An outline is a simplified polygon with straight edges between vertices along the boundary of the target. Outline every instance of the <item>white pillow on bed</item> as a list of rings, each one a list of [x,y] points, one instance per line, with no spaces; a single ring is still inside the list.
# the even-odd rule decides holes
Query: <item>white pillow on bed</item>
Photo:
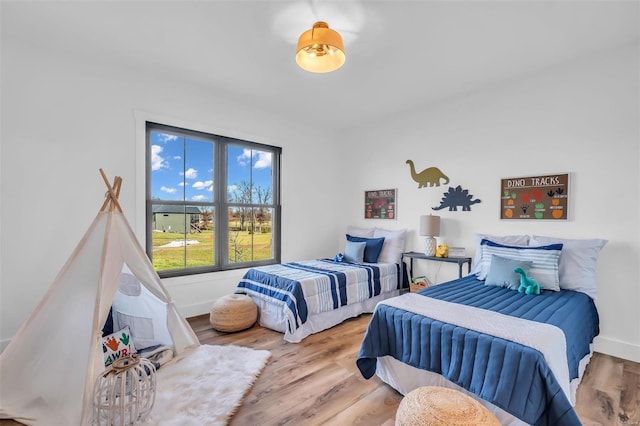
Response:
[[[373,234],[375,229],[374,227],[369,228],[361,227],[357,227],[352,225],[348,225],[346,230],[346,234],[357,237],[368,238],[373,238]],[[339,245],[338,243],[339,252],[345,253],[346,249],[346,240],[344,234],[339,235]]]
[[[381,253],[378,259],[378,263],[400,263],[402,258],[402,254],[404,251],[406,236],[406,229],[396,230],[387,230],[379,228],[375,228],[373,235],[374,238],[385,237]]]
[[[530,245],[542,245],[558,243],[562,243],[563,247],[559,261],[559,270],[560,288],[563,289],[579,291],[588,295],[595,300],[597,295],[596,272],[597,261],[600,250],[605,246],[608,241],[603,239],[565,239],[552,237],[538,236],[533,235],[530,241]]]
[[[513,246],[528,246],[529,242],[529,235],[514,235],[496,236],[484,234],[476,234],[475,249],[473,264],[471,273],[478,275],[481,271],[481,262],[482,258],[481,241],[485,239],[501,244]]]
[[[350,225],[347,228],[347,229],[346,233],[353,236],[366,238],[370,238],[374,237],[375,228],[363,228]]]

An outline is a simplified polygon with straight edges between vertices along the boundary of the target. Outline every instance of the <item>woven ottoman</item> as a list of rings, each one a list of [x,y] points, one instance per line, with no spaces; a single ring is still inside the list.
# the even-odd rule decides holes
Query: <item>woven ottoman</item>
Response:
[[[257,306],[249,296],[240,294],[233,294],[224,296],[213,303],[210,312],[210,323],[214,329],[223,332],[234,332],[246,329],[254,325],[257,320],[258,313]]]
[[[402,400],[397,411],[395,424],[403,426],[485,426],[500,426],[498,419],[485,407],[477,401],[457,390],[434,386],[427,386],[415,389],[407,394]]]

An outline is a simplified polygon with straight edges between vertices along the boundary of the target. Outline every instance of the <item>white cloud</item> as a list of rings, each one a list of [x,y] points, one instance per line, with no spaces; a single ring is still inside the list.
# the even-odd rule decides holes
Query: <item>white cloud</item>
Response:
[[[198,172],[196,169],[190,168],[183,173],[181,171],[180,175],[186,176],[184,177],[188,179],[193,179],[197,178]]]
[[[178,136],[165,134],[163,133],[159,133],[158,135],[158,139],[159,141],[164,143],[177,140],[178,138]]]
[[[176,189],[174,188],[173,188],[162,186],[160,189],[160,190],[169,194],[172,194],[176,193]]]
[[[254,156],[257,156],[257,160],[254,161],[254,168],[258,169],[271,167],[272,161],[272,157],[271,153],[267,152],[263,152],[259,151],[260,152],[254,153]]]
[[[238,190],[238,186],[236,185],[229,185],[227,189],[228,194],[229,193],[232,193]]]
[[[197,195],[192,197],[192,201],[202,201],[207,200],[207,196],[203,195]]]
[[[182,181],[178,183],[178,186],[184,187],[186,184],[185,185],[184,181]]]
[[[176,155],[172,158],[175,160],[180,160],[182,157],[178,155]]]
[[[272,163],[272,157],[271,153],[267,152],[259,151],[253,151],[249,149],[244,149],[242,154],[237,157],[237,160],[240,165],[245,166],[249,164],[252,157],[253,157],[253,167],[257,169],[270,167]]]
[[[213,183],[213,181],[212,180],[208,180],[203,182],[202,181],[198,181],[193,184],[192,187],[199,190],[204,189],[211,186]]]
[[[160,169],[168,167],[168,162],[161,156],[162,150],[163,152],[163,147],[156,145],[152,145],[151,150],[151,163],[152,171],[160,170]]]

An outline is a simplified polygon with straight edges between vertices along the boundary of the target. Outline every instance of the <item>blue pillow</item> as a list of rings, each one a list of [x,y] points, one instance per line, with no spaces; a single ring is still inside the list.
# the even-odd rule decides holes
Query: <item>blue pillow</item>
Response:
[[[518,290],[520,283],[520,275],[514,272],[515,268],[520,267],[528,274],[530,269],[533,264],[533,261],[522,260],[494,255],[492,255],[489,272],[485,281],[485,285],[490,285],[504,287],[513,290]]]
[[[357,263],[362,263],[363,261],[366,243],[364,242],[347,241],[345,250],[344,259],[346,262]]]
[[[357,237],[346,234],[347,241],[358,242],[365,242],[366,244],[364,252],[364,262],[369,263],[376,263],[380,255],[385,238],[384,237],[376,238],[371,238]]]
[[[521,260],[532,261],[533,263],[527,274],[536,280],[544,290],[548,290],[559,291],[559,258],[562,250],[563,244],[553,244],[541,246],[533,246],[523,247],[503,245],[484,239],[481,242],[481,260],[480,262],[481,270],[478,276],[478,280],[486,280],[491,264],[492,255],[496,255]]]

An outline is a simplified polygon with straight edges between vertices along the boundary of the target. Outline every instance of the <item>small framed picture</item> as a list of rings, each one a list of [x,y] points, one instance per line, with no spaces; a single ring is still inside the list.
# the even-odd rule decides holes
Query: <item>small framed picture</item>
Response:
[[[385,189],[383,190],[379,190],[365,191],[364,210],[364,219],[397,219],[397,189]]]

